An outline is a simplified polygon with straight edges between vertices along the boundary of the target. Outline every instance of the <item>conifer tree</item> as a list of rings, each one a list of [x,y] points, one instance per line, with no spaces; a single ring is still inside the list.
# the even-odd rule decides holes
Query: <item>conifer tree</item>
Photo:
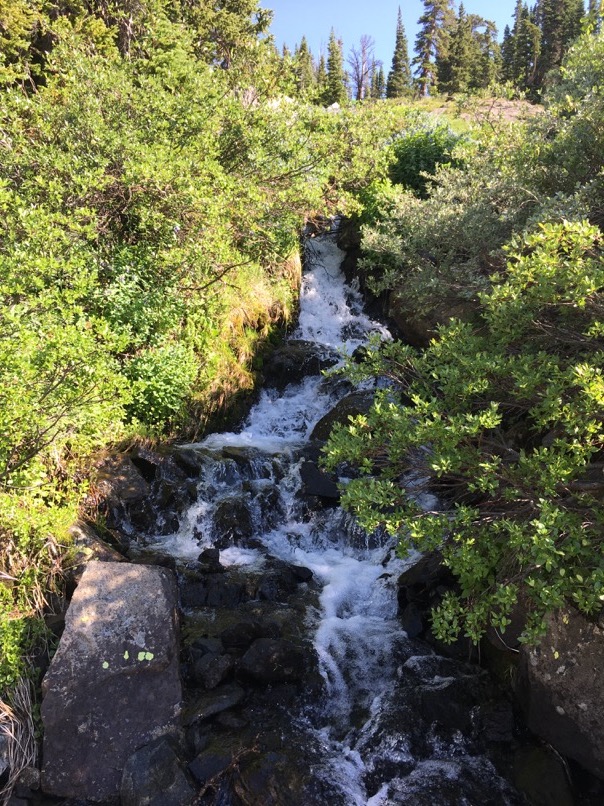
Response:
[[[421,26],[416,39],[415,48],[416,56],[411,64],[416,68],[417,84],[421,95],[428,95],[436,83],[437,72],[436,65],[436,58],[446,59],[448,39],[454,20],[454,16],[450,0],[423,0],[424,6],[424,12],[417,23]]]
[[[514,80],[513,68],[514,56],[514,40],[509,25],[505,26],[501,48],[501,78],[505,81],[513,82]]]
[[[512,31],[512,49],[511,72],[513,82],[520,90],[534,90],[537,82],[537,67],[541,44],[541,31],[536,22],[535,15],[522,0],[517,0],[514,16],[514,25]]]
[[[471,20],[466,13],[462,2],[460,5],[455,27],[450,35],[447,52],[444,58],[437,57],[438,85],[440,91],[454,93],[463,92],[469,89],[472,72],[472,64],[475,53]]]
[[[408,45],[402,18],[401,9],[399,5],[398,12],[397,25],[394,51],[391,68],[388,77],[386,87],[386,97],[391,98],[401,97],[409,93],[411,85],[411,73],[408,52]]]
[[[341,44],[336,38],[334,30],[332,28],[330,35],[328,47],[326,87],[322,99],[324,104],[328,106],[335,103],[342,104],[347,100],[346,76],[343,65],[343,57]]]
[[[327,73],[325,57],[321,54],[316,71],[316,94],[319,101],[322,102],[327,86]]]
[[[378,99],[384,98],[386,91],[386,81],[384,71],[381,65],[378,67],[374,65],[374,68],[372,73],[371,88],[370,94],[371,98]]]
[[[296,64],[295,71],[297,88],[300,96],[305,97],[309,95],[314,89],[315,83],[315,76],[312,56],[305,36],[303,36],[300,45],[296,50],[295,54]]]
[[[538,0],[535,10],[536,21],[541,31],[541,45],[537,69],[537,83],[541,86],[548,72],[560,66],[563,56],[571,43],[579,35],[581,28],[581,20],[584,15],[584,9],[582,0]]]
[[[497,27],[493,21],[486,20],[477,15],[469,15],[472,25],[473,45],[474,49],[471,70],[469,89],[487,88],[492,85],[500,75],[501,69],[501,48],[497,40]]]

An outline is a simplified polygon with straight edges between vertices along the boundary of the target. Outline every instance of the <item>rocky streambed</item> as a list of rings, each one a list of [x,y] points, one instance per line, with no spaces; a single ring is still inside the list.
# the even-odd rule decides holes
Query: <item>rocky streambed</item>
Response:
[[[93,803],[163,806],[193,804],[304,806],[320,805],[573,803],[567,765],[550,749],[532,739],[518,720],[512,701],[485,671],[464,656],[446,657],[431,644],[424,611],[433,589],[450,584],[427,560],[397,559],[392,541],[380,534],[365,535],[339,507],[337,480],[322,473],[316,460],[331,423],[367,407],[371,392],[320,373],[360,347],[371,333],[390,334],[364,314],[360,295],[343,281],[335,236],[327,234],[309,241],[298,329],[265,365],[266,387],[240,429],[160,453],[141,448],[106,462],[99,480],[105,503],[103,538],[82,526],[76,535],[75,590],[60,647],[46,677],[43,710],[45,733],[42,774],[18,786],[12,804]],[[417,487],[419,504],[435,506],[433,496]]]

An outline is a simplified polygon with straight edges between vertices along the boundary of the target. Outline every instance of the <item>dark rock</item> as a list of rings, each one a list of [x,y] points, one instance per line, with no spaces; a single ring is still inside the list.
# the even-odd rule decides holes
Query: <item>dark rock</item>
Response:
[[[150,549],[145,546],[140,546],[133,542],[130,546],[128,552],[129,558],[134,562],[141,564],[152,566],[157,566],[169,569],[175,571],[177,567],[177,559],[172,555],[162,553],[154,549]]]
[[[420,315],[414,307],[412,301],[392,293],[388,302],[387,316],[392,319],[402,339],[412,346],[421,347],[426,347],[437,334],[437,330],[440,325],[448,323],[451,318],[459,319],[465,322],[477,322],[479,314],[479,303],[474,300],[466,300],[458,298],[449,300],[445,303],[435,304],[431,311]]]
[[[225,648],[231,648],[243,650],[248,648],[253,642],[264,634],[263,625],[258,621],[252,620],[237,623],[223,630],[220,635],[221,641]]]
[[[219,753],[208,751],[200,753],[189,765],[188,769],[195,779],[200,785],[204,785],[228,769],[232,762],[233,757],[231,753]]]
[[[498,743],[511,743],[514,735],[515,721],[512,705],[506,701],[499,702],[481,705],[480,710],[480,717],[482,734],[487,741]]]
[[[220,552],[218,548],[206,548],[199,554],[198,561],[205,573],[220,573],[225,572],[226,569],[220,564]]]
[[[196,789],[186,774],[184,766],[178,757],[172,744],[167,738],[162,737],[140,748],[130,756],[123,770],[120,792],[122,806],[188,806],[193,803],[196,793]]]
[[[339,357],[335,351],[315,343],[301,340],[292,340],[274,351],[265,363],[264,372],[267,386],[283,390],[288,384],[298,383],[308,376],[320,374],[321,371],[338,363]]]
[[[216,719],[216,723],[222,727],[231,730],[239,732],[249,724],[248,720],[229,711],[225,711],[217,715]]]
[[[521,806],[525,801],[503,779],[497,778],[494,768],[486,758],[466,758],[462,757],[443,760],[430,760],[422,762],[408,775],[391,781],[384,794],[388,797],[387,803],[408,804],[415,806],[434,806],[438,804],[480,804],[480,806]]]
[[[338,501],[340,497],[340,493],[335,478],[321,470],[314,462],[306,460],[302,465],[300,470],[300,474],[304,487],[304,494],[311,496],[315,496],[333,501]]]
[[[297,681],[302,679],[306,665],[306,658],[304,653],[292,643],[283,639],[259,638],[251,646],[242,658],[240,668],[243,673],[262,683]]]
[[[223,682],[233,670],[235,662],[232,656],[228,655],[220,655],[212,653],[207,653],[197,660],[194,665],[193,673],[195,681],[202,684],[207,689],[213,689]]]
[[[303,566],[291,566],[291,571],[300,582],[307,583],[311,581],[313,577],[313,573],[311,569]]]
[[[151,501],[151,487],[133,463],[131,457],[125,454],[118,454],[107,459],[99,469],[96,481],[97,492],[103,499],[102,510],[105,514],[108,528],[138,530],[151,533],[156,523],[156,517]]]
[[[528,746],[517,750],[514,757],[513,770],[513,778],[515,786],[525,795],[533,806],[574,806],[575,802],[568,779],[564,763],[558,755],[543,747]]]
[[[273,560],[270,569],[262,574],[258,582],[257,593],[257,597],[261,600],[272,602],[283,602],[287,601],[288,597],[296,591],[300,580],[287,563],[277,561]]]
[[[305,752],[308,748],[300,748],[296,758],[289,754],[273,751],[261,753],[251,751],[243,758],[237,775],[233,776],[231,801],[242,806],[310,806],[314,804],[329,804],[329,806],[345,806],[342,796],[334,791],[325,783],[312,775],[312,766],[308,761]]]
[[[244,583],[234,579],[227,573],[221,575],[213,574],[204,574],[202,579],[198,581],[187,581],[181,585],[181,605],[186,608],[199,608],[203,607],[222,608],[232,608],[240,604],[248,598],[246,587]]]
[[[215,547],[223,549],[233,545],[245,545],[245,541],[253,536],[253,525],[251,515],[245,503],[239,499],[231,499],[220,502],[215,512],[212,533]]]
[[[222,654],[224,647],[222,641],[218,638],[197,637],[189,643],[189,651],[196,657],[201,657],[206,654]]]
[[[401,615],[401,625],[410,639],[416,638],[423,633],[425,626],[422,613],[418,606],[413,602],[406,605]]]
[[[195,702],[188,706],[185,712],[185,724],[191,724],[194,722],[203,722],[222,712],[232,708],[240,704],[243,700],[245,696],[245,691],[239,686],[235,684],[224,684],[218,688],[199,697]]]
[[[549,616],[547,633],[536,648],[521,648],[521,658],[518,693],[530,729],[548,742],[559,752],[575,760],[596,776],[604,779],[604,677],[601,672],[604,667],[604,630],[571,607]]]
[[[135,749],[157,735],[175,729],[181,700],[176,623],[176,591],[173,576],[164,569],[96,561],[88,564],[67,613],[65,632],[43,683],[42,718],[45,730],[43,751],[42,788],[44,792],[62,797],[101,800],[117,796],[123,766]]]
[[[204,466],[204,457],[203,453],[191,449],[183,448],[174,448],[171,453],[171,457],[175,465],[183,471],[188,479],[198,479]]]
[[[327,440],[335,423],[347,424],[350,418],[358,415],[367,413],[373,404],[374,396],[373,392],[369,391],[363,391],[361,392],[354,392],[348,395],[338,402],[334,408],[318,421],[311,434],[311,440],[318,440],[323,442]]]

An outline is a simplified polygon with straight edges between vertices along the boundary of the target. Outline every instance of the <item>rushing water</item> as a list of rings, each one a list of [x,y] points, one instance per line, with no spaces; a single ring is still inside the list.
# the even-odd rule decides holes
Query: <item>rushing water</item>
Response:
[[[492,777],[493,803],[507,803],[504,788],[487,759],[468,757],[462,736],[443,746],[437,736],[426,736],[431,751],[418,761],[404,725],[384,726],[384,714],[396,713],[395,693],[406,674],[418,674],[433,658],[425,649],[416,652],[397,622],[396,579],[405,566],[386,539],[368,539],[337,506],[309,512],[299,497],[301,451],[315,424],[343,395],[340,387],[321,376],[313,376],[280,392],[266,389],[238,433],[213,434],[195,447],[203,453],[205,465],[199,487],[199,498],[175,535],[161,538],[161,550],[191,560],[216,540],[215,517],[218,507],[244,503],[251,516],[253,535],[262,545],[233,545],[220,552],[221,564],[261,568],[267,553],[284,561],[309,568],[320,585],[318,606],[308,614],[326,694],[324,701],[296,718],[323,746],[324,760],[322,774],[339,789],[346,804],[428,803],[417,796],[418,780],[450,781],[459,776],[461,767],[472,768],[475,777]],[[310,240],[302,286],[299,325],[292,338],[312,341],[348,356],[374,333],[390,339],[387,329],[364,315],[360,293],[346,285],[340,266],[343,255],[330,234]],[[444,685],[437,673],[418,677],[432,685]],[[432,508],[435,499],[424,494],[419,503]],[[244,451],[248,470],[242,473],[240,457]],[[435,804],[449,802],[435,795]]]

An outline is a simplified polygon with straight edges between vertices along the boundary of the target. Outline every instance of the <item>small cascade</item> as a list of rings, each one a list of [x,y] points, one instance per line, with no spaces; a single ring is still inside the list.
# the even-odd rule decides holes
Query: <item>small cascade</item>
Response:
[[[283,804],[431,804],[512,804],[522,802],[484,754],[472,728],[471,704],[436,728],[438,708],[445,706],[453,688],[460,688],[462,700],[486,685],[476,670],[438,656],[426,645],[408,639],[397,618],[397,581],[401,572],[417,558],[397,559],[393,541],[383,535],[366,535],[336,503],[305,491],[303,468],[310,460],[308,441],[315,426],[351,388],[319,373],[278,389],[268,386],[238,431],[211,435],[200,443],[186,447],[199,453],[201,468],[197,499],[172,535],[149,538],[149,548],[176,557],[181,565],[193,567],[201,552],[218,549],[220,566],[229,574],[258,574],[276,564],[303,572],[308,595],[302,602],[297,628],[313,645],[317,671],[309,695],[293,700],[289,714],[280,727],[282,744],[299,751],[314,783],[305,785],[304,796],[282,795]],[[306,251],[306,272],[302,282],[299,323],[289,342],[311,342],[337,355],[340,364],[374,334],[389,340],[388,330],[365,315],[359,290],[347,285],[340,269],[343,256],[332,233],[309,240]],[[223,793],[221,803],[246,803],[239,784],[233,784],[237,797]],[[431,495],[417,496],[425,507],[436,506]]]

